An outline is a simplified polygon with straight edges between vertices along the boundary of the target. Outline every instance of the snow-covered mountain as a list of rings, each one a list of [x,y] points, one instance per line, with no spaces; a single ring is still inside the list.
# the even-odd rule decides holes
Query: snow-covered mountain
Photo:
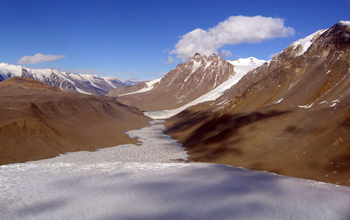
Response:
[[[104,95],[107,94],[110,89],[115,88],[122,86],[126,86],[121,81],[114,77],[100,77],[96,75],[86,74],[67,73],[54,69],[34,69],[21,66],[8,64],[4,63],[0,63],[0,82],[14,76],[19,76],[34,79],[45,83],[52,86],[68,91],[75,91],[80,93]]]
[[[350,153],[350,113],[350,22],[343,21],[326,30],[322,30],[293,43],[278,54],[271,60],[245,74],[242,79],[214,101],[200,104],[189,108],[167,121],[167,133],[182,143],[188,150],[192,160],[228,164],[253,169],[264,170],[290,176],[294,176],[350,186]]]
[[[112,89],[106,96],[117,97],[120,102],[130,105],[133,105],[143,110],[149,111],[169,109],[173,110],[171,114],[178,112],[187,107],[202,102],[212,100],[216,98],[236,82],[248,71],[260,65],[265,62],[254,58],[242,59],[235,61],[227,61],[215,54],[208,56],[203,56],[198,53],[187,62],[180,64],[174,69],[168,73],[162,78],[145,83],[141,83],[135,86]],[[156,115],[151,117],[157,118]],[[242,62],[237,64],[234,62]]]

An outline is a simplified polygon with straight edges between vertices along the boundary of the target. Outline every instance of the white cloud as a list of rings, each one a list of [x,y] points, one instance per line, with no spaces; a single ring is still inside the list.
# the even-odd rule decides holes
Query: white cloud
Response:
[[[45,62],[53,61],[67,57],[64,55],[50,55],[40,54],[38,53],[33,56],[25,56],[21,58],[18,62],[18,64],[35,64]]]
[[[175,62],[176,60],[176,58],[171,57],[173,56],[168,56],[168,60],[167,64],[171,64]]]
[[[280,18],[265,17],[259,16],[250,17],[244,16],[232,16],[212,28],[205,30],[198,28],[182,36],[178,43],[175,45],[175,49],[170,52],[170,54],[177,54],[177,57],[185,61],[186,61],[190,58],[197,52],[201,54],[209,55],[213,53],[216,53],[222,56],[232,56],[231,51],[218,50],[225,45],[235,45],[243,43],[258,43],[264,40],[290,36],[294,35],[295,31],[293,28],[284,26],[284,20]]]

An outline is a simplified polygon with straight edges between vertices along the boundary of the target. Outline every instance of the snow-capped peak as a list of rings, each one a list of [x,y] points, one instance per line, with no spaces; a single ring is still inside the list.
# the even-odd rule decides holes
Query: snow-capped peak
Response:
[[[45,83],[67,91],[77,91],[81,93],[94,94],[98,94],[103,95],[108,92],[111,88],[115,88],[119,86],[124,86],[124,84],[115,78],[115,79],[110,78],[106,79],[102,78],[97,75],[89,74],[83,74],[69,73],[63,72],[59,70],[51,68],[33,68],[23,67],[18,65],[14,65],[5,63],[0,63],[0,81],[5,80],[14,76],[19,76],[32,78],[40,81]]]
[[[345,26],[350,26],[350,21],[343,21],[343,20],[338,23]]]

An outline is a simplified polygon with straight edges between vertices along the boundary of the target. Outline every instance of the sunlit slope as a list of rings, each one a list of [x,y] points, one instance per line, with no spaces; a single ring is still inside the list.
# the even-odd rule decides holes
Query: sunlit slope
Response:
[[[191,160],[230,164],[236,166],[241,166],[251,169],[265,170],[282,174],[346,185],[350,185],[350,131],[349,127],[350,121],[350,43],[349,38],[350,28],[346,23],[340,22],[331,28],[313,35],[309,40],[309,44],[297,42],[288,47],[274,58],[270,62],[250,72],[238,83],[219,99],[214,102],[195,106],[184,111],[167,122],[169,126],[166,132],[181,142],[188,149]],[[224,101],[225,105],[218,105]]]
[[[147,124],[149,118],[145,117],[140,111],[135,108],[125,106],[112,99],[100,96],[86,95],[75,93],[68,93],[35,80],[19,77],[13,77],[0,83],[0,112],[1,116],[0,123],[0,164],[42,159],[55,156],[61,153],[73,151],[88,150],[93,150],[97,148],[109,147],[130,142],[131,140],[123,133],[129,129],[141,127]]]

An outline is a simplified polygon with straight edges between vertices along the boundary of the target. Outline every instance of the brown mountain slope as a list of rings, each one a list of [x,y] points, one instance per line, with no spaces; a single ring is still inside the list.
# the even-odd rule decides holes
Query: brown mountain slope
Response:
[[[337,24],[314,38],[312,44],[304,54],[292,56],[287,56],[288,48],[273,61],[278,63],[271,63],[247,74],[244,80],[245,87],[233,87],[226,96],[231,101],[222,108],[214,108],[216,102],[206,103],[190,108],[167,121],[167,127],[166,133],[178,140],[187,148],[192,160],[199,161],[221,163],[253,169],[264,170],[286,175],[311,179],[350,186],[350,58],[350,43],[349,39],[350,27],[342,24]],[[254,75],[260,76],[254,79]]]
[[[37,81],[25,78],[14,77],[0,83],[0,164],[4,164],[49,158],[65,152],[88,150],[92,150],[99,148],[109,147],[132,142],[124,132],[128,130],[139,128],[147,125],[150,119],[144,116],[138,109],[125,106],[112,99],[105,97],[64,92],[56,88]]]
[[[215,54],[210,56],[203,56],[197,54],[188,61],[188,62],[180,64],[174,69],[165,75],[159,82],[154,85],[154,88],[146,92],[122,96],[121,95],[125,93],[132,92],[140,88],[144,83],[132,87],[115,89],[109,90],[111,91],[106,95],[110,97],[115,97],[119,96],[117,100],[128,105],[135,106],[144,111],[152,111],[178,108],[192,101],[214,89],[234,74],[234,66],[225,60]]]

